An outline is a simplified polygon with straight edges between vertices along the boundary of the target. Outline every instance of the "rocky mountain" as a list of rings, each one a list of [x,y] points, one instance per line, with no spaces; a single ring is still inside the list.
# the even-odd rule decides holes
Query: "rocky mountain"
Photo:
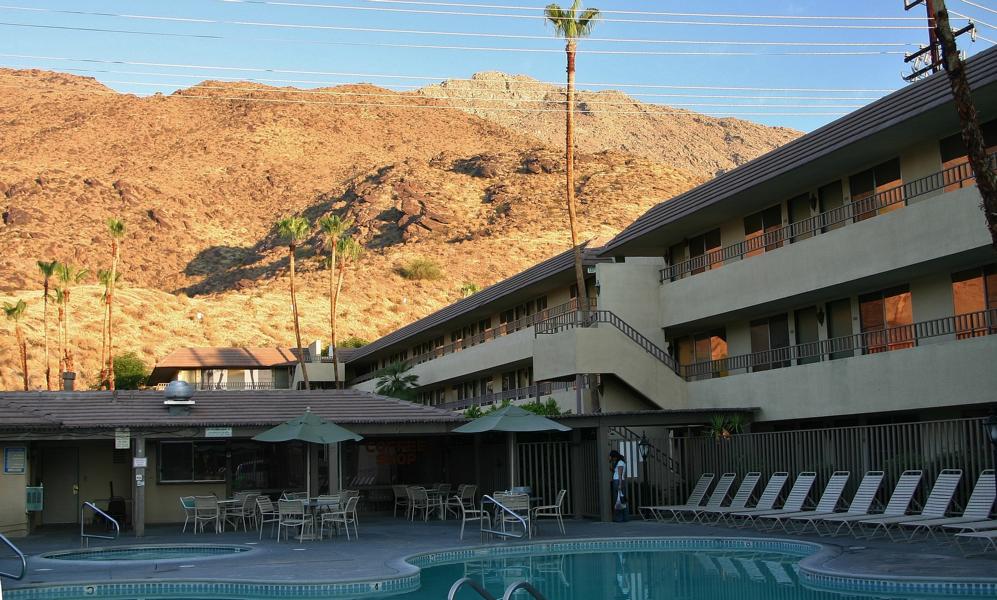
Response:
[[[373,338],[458,299],[462,284],[488,285],[568,247],[563,194],[563,156],[555,144],[487,118],[451,107],[447,101],[360,84],[308,91],[243,83],[206,82],[170,95],[143,97],[116,93],[92,79],[51,72],[0,70],[0,214],[0,302],[22,297],[30,303],[25,323],[33,386],[43,386],[41,279],[35,261],[57,259],[95,270],[110,264],[106,219],[115,215],[125,220],[116,344],[121,351],[135,351],[150,364],[179,345],[288,345],[292,339],[286,276],[287,252],[275,235],[274,224],[281,216],[300,215],[313,219],[332,212],[353,217],[368,252],[345,282],[341,335]],[[682,169],[642,152],[589,148],[585,142],[577,161],[581,227],[584,237],[610,237],[654,204],[702,181],[708,169]],[[72,297],[71,337],[83,385],[92,382],[98,360],[101,317],[98,288],[92,275]],[[300,251],[302,327],[306,339],[328,339],[328,317],[320,239],[316,236]],[[0,321],[0,388],[14,388],[19,378],[11,323]],[[445,273],[440,280],[410,280],[399,276],[400,267],[419,257],[436,261]],[[774,146],[786,134],[772,129],[769,144]],[[681,139],[703,137],[695,128]]]

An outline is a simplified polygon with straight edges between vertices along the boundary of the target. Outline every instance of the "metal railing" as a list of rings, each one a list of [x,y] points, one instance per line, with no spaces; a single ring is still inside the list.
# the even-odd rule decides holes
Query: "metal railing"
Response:
[[[80,534],[82,547],[88,547],[90,538],[113,540],[118,538],[120,534],[120,526],[117,520],[99,508],[92,502],[86,501],[81,505],[80,514]],[[88,508],[93,511],[96,516],[100,516],[113,526],[114,534],[110,535],[91,534],[85,532],[85,513]]]
[[[681,365],[680,373],[687,381],[727,375],[735,371],[757,371],[848,357],[858,354],[870,354],[915,347],[921,340],[942,336],[954,336],[958,339],[997,334],[997,308],[982,311],[941,318],[851,335],[718,359]]]
[[[914,198],[951,187],[961,187],[964,183],[974,179],[973,171],[968,164],[960,164],[912,181],[876,193],[802,220],[728,246],[671,265],[660,270],[659,274],[661,283],[682,278],[690,274],[694,275],[719,266],[728,261],[747,258],[761,253],[766,249],[792,242],[798,242],[817,234],[824,233],[830,228],[855,220],[861,220],[877,215],[879,210],[893,206],[903,204]],[[997,154],[990,156],[991,163],[997,165]]]
[[[484,588],[481,584],[469,577],[465,577],[456,581],[451,587],[446,600],[454,600],[458,592],[465,586],[469,587],[485,600],[499,600]],[[517,591],[524,590],[536,600],[546,600],[542,594],[526,580],[518,580],[509,585],[506,589],[502,597],[503,600],[510,600]]]
[[[474,335],[432,349],[414,356],[402,362],[407,366],[412,366],[423,363],[476,346],[485,342],[492,340],[532,327],[540,322],[577,311],[577,298],[566,303],[541,310],[531,315],[507,322]],[[357,376],[349,381],[347,385],[353,385],[374,379],[379,376],[378,369],[369,373]],[[597,303],[597,298],[589,298],[590,306],[595,307]]]
[[[464,410],[473,406],[488,406],[501,403],[507,400],[512,401],[535,398],[561,391],[574,390],[575,382],[556,382],[541,382],[525,387],[491,393],[442,404],[441,407],[450,410]]]
[[[485,512],[485,506],[486,502],[494,504],[496,508],[506,515],[510,516],[512,521],[519,522],[523,528],[523,533],[517,533],[514,531],[507,531],[504,529],[505,517],[503,517],[503,530],[485,528],[484,521],[480,522],[480,530],[482,534],[487,533],[500,536],[500,537],[521,539],[525,537],[531,537],[531,531],[530,526],[524,517],[500,502],[490,495],[483,495],[481,501],[481,510]]]
[[[286,389],[290,389],[290,384],[277,386],[274,382],[227,382],[219,383],[199,382],[190,384],[194,389],[202,391],[211,390],[242,391]],[[168,383],[157,383],[155,389],[160,391],[165,389]]]
[[[14,552],[21,565],[20,572],[16,574],[0,571],[0,577],[4,577],[16,580],[22,580],[26,573],[26,560],[25,556],[18,547],[13,544],[7,537],[0,533],[0,541]]]

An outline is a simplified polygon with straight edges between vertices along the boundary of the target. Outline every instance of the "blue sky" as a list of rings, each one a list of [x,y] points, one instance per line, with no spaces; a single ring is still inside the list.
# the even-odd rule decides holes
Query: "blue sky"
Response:
[[[455,7],[363,0],[275,0],[278,4],[255,1],[193,0],[3,0],[0,4],[0,54],[69,58],[65,60],[0,56],[0,66],[67,70],[96,77],[114,89],[134,93],[169,92],[204,78],[239,77],[237,70],[191,68],[199,66],[356,73],[363,75],[245,74],[249,77],[296,79],[326,83],[367,81],[394,88],[432,83],[432,78],[466,77],[478,71],[497,70],[558,82],[564,78],[563,46],[540,19],[358,10],[343,7],[534,16],[543,13],[514,7],[542,7],[545,3],[532,0],[438,0],[442,2],[499,6],[495,8]],[[873,91],[849,92],[783,92],[674,89],[629,87],[630,93],[732,96],[725,98],[644,96],[642,100],[671,104],[701,103],[691,110],[741,116],[758,122],[811,130],[903,84],[900,74],[906,70],[902,55],[878,53],[911,51],[927,37],[921,21],[884,18],[924,17],[923,7],[905,14],[902,0],[854,0],[831,3],[806,0],[753,2],[727,0],[679,1],[594,0],[585,4],[605,10],[768,15],[883,17],[869,20],[782,20],[605,13],[607,19],[710,22],[715,24],[601,22],[592,37],[701,42],[792,42],[803,46],[631,43],[585,40],[582,51],[687,52],[728,52],[858,51],[878,54],[858,56],[682,56],[584,53],[579,56],[578,81],[583,82],[668,86],[792,88],[826,88]],[[510,39],[322,29],[327,26],[541,36],[551,39]],[[978,33],[997,40],[997,14],[958,0],[949,0],[950,10],[983,20]],[[211,20],[215,22],[172,21],[18,10],[13,7]],[[384,46],[379,43],[535,49],[551,52],[488,51]],[[178,64],[171,67],[85,63],[76,59]],[[971,55],[993,45],[981,39],[972,44],[965,35],[960,44]],[[892,27],[896,29],[802,28],[798,25],[839,25]],[[790,24],[795,27],[723,26],[714,23]],[[144,34],[48,28],[85,28],[138,31]],[[796,95],[806,99],[748,98],[761,95]],[[288,25],[281,27],[216,22],[235,21]],[[973,0],[977,4],[997,10],[995,0]],[[379,78],[375,74],[408,76],[413,79]],[[859,46],[822,46],[818,43],[847,43]],[[872,44],[911,44],[907,46],[876,46]],[[737,106],[704,106],[702,102]]]

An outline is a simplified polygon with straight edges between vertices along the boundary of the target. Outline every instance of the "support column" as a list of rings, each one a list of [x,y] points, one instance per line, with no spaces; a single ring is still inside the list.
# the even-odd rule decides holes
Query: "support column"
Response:
[[[608,522],[612,520],[612,507],[610,495],[608,468],[602,468],[606,463],[609,450],[609,429],[606,425],[600,424],[597,429],[597,455],[595,468],[598,492],[600,521]]]
[[[133,508],[132,521],[135,537],[145,537],[145,501],[146,479],[146,441],[144,435],[137,435],[133,440],[134,449],[132,487]]]
[[[319,444],[307,443],[306,450],[309,454],[309,460],[305,462],[309,466],[310,472],[307,479],[310,483],[310,494],[314,497],[319,495],[319,459],[318,454]]]
[[[328,469],[328,474],[329,494],[335,494],[339,492],[341,488],[340,483],[340,476],[339,469],[340,465],[339,456],[339,443],[327,445]]]
[[[573,429],[571,433],[571,444],[570,448],[571,468],[570,476],[571,480],[570,492],[572,505],[574,510],[574,519],[581,519],[583,516],[583,503],[582,499],[585,495],[585,491],[586,476],[585,478],[586,467],[583,463],[582,442],[582,431],[579,429]]]
[[[516,462],[516,432],[509,432],[507,436],[509,469],[509,484],[508,488],[511,490],[515,485],[516,481]]]
[[[474,481],[479,487],[479,492],[484,493],[484,488],[481,484],[481,460],[482,454],[481,450],[482,442],[482,434],[479,433],[474,435],[473,443],[474,445]]]

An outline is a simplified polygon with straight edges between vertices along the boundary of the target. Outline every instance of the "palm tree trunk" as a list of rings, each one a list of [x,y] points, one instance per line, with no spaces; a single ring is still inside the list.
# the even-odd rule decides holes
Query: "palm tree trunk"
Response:
[[[339,269],[337,284],[333,298],[332,333],[333,360],[336,371],[336,385],[337,389],[340,387],[338,379],[337,344],[337,336],[336,325],[338,317],[338,303],[344,279],[346,267],[345,262]],[[345,381],[342,383],[345,385]]]
[[[962,139],[967,149],[969,162],[976,177],[977,186],[982,198],[982,206],[993,247],[997,250],[997,176],[987,155],[985,142],[979,124],[978,116],[966,74],[965,63],[961,60],[950,24],[948,12],[943,0],[935,0],[935,28],[942,47],[942,59],[950,84],[956,109],[962,128]]]
[[[119,252],[117,240],[112,237],[112,263],[108,286],[107,297],[106,301],[107,307],[107,377],[110,390],[115,390],[115,375],[113,369],[113,300],[117,265]]]
[[[74,372],[74,362],[70,339],[70,324],[71,320],[70,305],[70,297],[71,293],[68,287],[64,293],[65,309],[64,321],[65,335],[65,349],[64,360],[66,372]]]
[[[299,366],[301,367],[306,390],[310,390],[310,384],[304,359],[300,333],[298,311],[296,299],[295,280],[295,244],[289,245],[290,288],[295,336],[297,345]]]
[[[574,40],[569,39],[566,46],[567,62],[567,95],[566,118],[566,183],[567,203],[571,238],[574,254],[575,272],[578,291],[578,307],[583,322],[587,320],[589,307],[582,260],[582,251],[578,241],[574,176],[574,99],[576,46]]]
[[[27,351],[23,332],[20,324],[15,324],[15,331],[19,349],[23,381],[23,387],[24,391],[29,391],[29,379],[27,361]]]
[[[58,358],[60,377],[65,371],[65,362],[64,358],[65,354],[65,322],[64,295],[63,297],[63,301],[58,304],[57,325],[57,334],[59,346],[58,353]]]
[[[44,281],[43,312],[44,346],[45,373],[46,385],[47,391],[52,391],[51,372],[50,366],[49,343],[49,331],[47,319],[48,317],[49,281],[49,277],[45,277]]]
[[[330,319],[330,336],[331,352],[333,360],[334,372],[334,387],[339,390],[338,366],[336,348],[336,310],[339,288],[333,288],[336,269],[336,244],[338,240],[334,239],[330,239],[331,253],[330,251],[329,285]],[[340,278],[340,287],[341,285],[341,276]]]
[[[100,370],[99,381],[100,389],[105,389],[105,385],[107,380],[106,365],[108,332],[107,334],[108,320],[107,289],[105,286],[105,293],[102,301],[103,305],[102,334],[102,340],[100,360]]]

